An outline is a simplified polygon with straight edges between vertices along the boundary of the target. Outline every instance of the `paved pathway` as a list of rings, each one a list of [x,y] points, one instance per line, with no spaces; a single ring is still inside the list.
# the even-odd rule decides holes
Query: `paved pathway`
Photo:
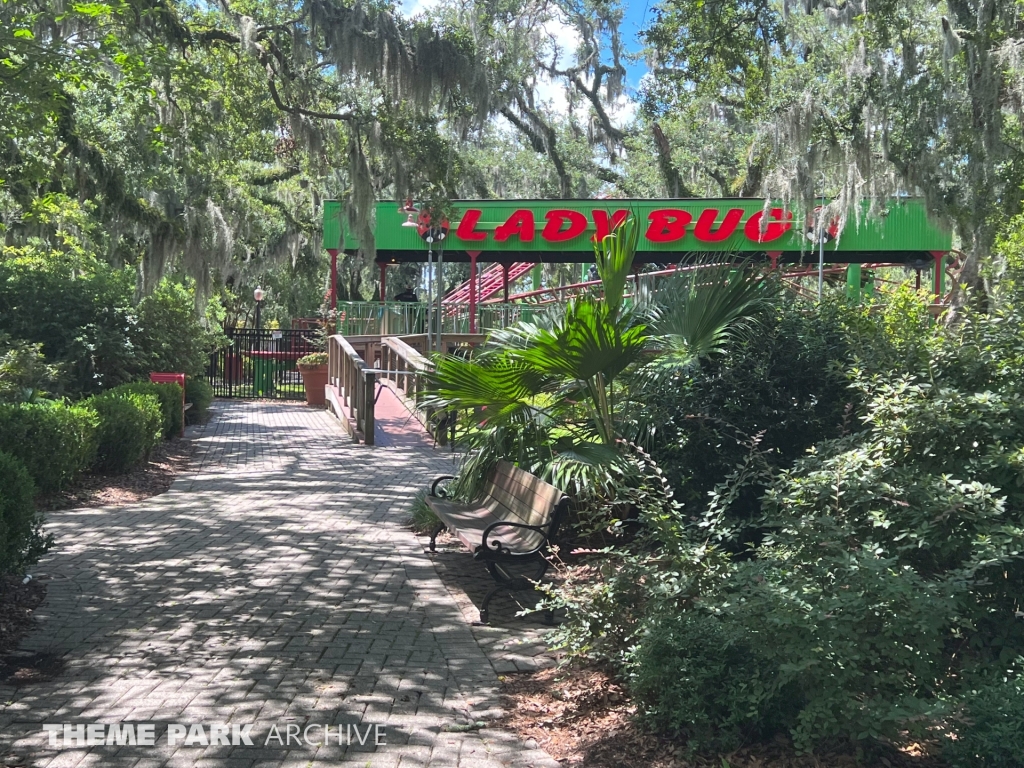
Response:
[[[407,502],[431,475],[451,469],[450,458],[418,447],[367,448],[351,444],[327,414],[289,403],[220,403],[216,419],[201,433],[193,472],[177,480],[169,492],[135,506],[49,513],[48,520],[59,546],[36,570],[49,584],[39,630],[27,639],[24,650],[62,655],[68,666],[54,681],[0,690],[0,750],[8,765],[217,768],[339,765],[482,768],[558,766],[547,755],[496,729],[464,730],[495,709],[495,673],[416,538],[401,526]],[[156,723],[156,747],[108,745],[58,749],[47,745],[43,723],[129,723]],[[167,745],[168,724],[251,724],[252,745]],[[332,725],[329,744],[322,743],[322,728],[304,732],[310,742],[285,748],[268,738],[274,725],[284,740],[288,726]],[[338,746],[336,725],[382,724],[384,746],[361,745],[349,729]]]

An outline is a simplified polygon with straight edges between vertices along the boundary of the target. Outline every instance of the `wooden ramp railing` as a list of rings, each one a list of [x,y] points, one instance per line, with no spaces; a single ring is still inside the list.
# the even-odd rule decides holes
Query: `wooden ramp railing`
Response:
[[[361,438],[366,445],[374,445],[374,404],[376,385],[376,370],[369,366],[344,336],[334,335],[329,338],[328,351],[328,383],[326,391],[328,406],[340,419],[356,442]]]
[[[327,399],[328,405],[355,440],[370,445],[375,445],[374,429],[377,422],[374,413],[378,385],[389,388],[427,433],[432,433],[430,409],[422,404],[427,375],[433,368],[433,362],[424,353],[429,342],[426,333],[404,336],[368,336],[348,337],[336,335],[330,337],[328,348],[328,374]],[[487,339],[484,334],[443,334],[441,338],[443,348],[450,353],[482,343]],[[379,359],[379,367],[373,366]]]

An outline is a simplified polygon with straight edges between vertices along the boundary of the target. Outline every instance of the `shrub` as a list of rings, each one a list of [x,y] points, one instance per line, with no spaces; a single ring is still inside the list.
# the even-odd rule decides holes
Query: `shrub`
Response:
[[[297,366],[317,366],[326,365],[328,362],[328,354],[325,352],[314,352],[297,359]]]
[[[37,562],[39,558],[50,547],[51,539],[42,535],[41,528],[41,518],[36,514],[33,503],[34,487],[30,474],[22,462],[10,454],[0,452],[0,573],[20,573],[27,566]]]
[[[187,422],[191,424],[205,422],[209,416],[209,410],[214,398],[212,385],[204,379],[196,377],[186,377],[185,395],[186,401],[192,403],[192,407],[186,412]]]
[[[60,373],[57,366],[48,365],[41,350],[41,344],[31,344],[14,340],[5,334],[0,332],[0,402],[33,402],[48,393],[58,389]]]
[[[206,372],[210,352],[216,347],[215,336],[203,328],[196,313],[192,292],[182,285],[166,281],[159,286],[155,292],[141,301],[136,310],[138,321],[133,340],[147,371],[184,372],[189,378],[200,376]]]
[[[85,405],[95,411],[99,418],[96,469],[114,473],[119,473],[127,471],[145,459],[151,449],[160,441],[163,427],[163,417],[159,402],[155,396],[126,392],[110,392],[87,399]]]
[[[80,474],[91,466],[95,457],[98,420],[93,412],[80,406],[68,406],[52,402],[43,402],[35,404],[0,404],[0,450],[15,456],[23,462],[38,490],[46,493],[59,491]]]
[[[47,360],[64,366],[68,376],[68,389],[72,394],[92,392],[136,378],[142,373],[138,350],[132,339],[136,325],[132,297],[134,289],[134,270],[128,268],[118,270],[99,263],[83,271],[71,260],[56,257],[0,262],[0,306],[5,308],[0,314],[0,331],[31,343],[40,343]]]
[[[439,519],[426,503],[425,499],[426,495],[426,491],[420,491],[413,500],[411,509],[410,509],[408,522],[413,531],[423,534],[432,533],[440,523]]]
[[[59,364],[66,377],[69,395],[90,394],[147,376],[152,371],[181,371],[192,376],[203,374],[216,336],[204,328],[197,317],[191,289],[166,280],[136,306],[133,300],[135,289],[135,271],[133,267],[116,268],[95,261],[86,266],[58,254],[42,253],[32,257],[0,260],[0,332],[31,345],[39,344],[48,364]]]
[[[950,742],[942,753],[952,768],[1020,768],[1024,754],[1024,682],[1017,676],[1018,670],[1012,670],[1008,676],[979,686],[966,695],[964,711],[956,728],[956,740]]]
[[[947,332],[965,340],[958,348],[934,353],[928,379],[906,374],[850,374],[857,392],[859,432],[822,441],[786,470],[752,480],[767,489],[758,501],[761,512],[753,520],[762,536],[740,548],[729,505],[747,480],[741,471],[717,490],[707,514],[699,518],[640,516],[650,534],[625,556],[615,555],[616,573],[584,588],[569,578],[557,600],[568,609],[568,621],[558,630],[575,651],[621,661],[634,677],[640,710],[661,727],[675,729],[691,717],[697,743],[723,744],[784,726],[799,750],[813,750],[843,741],[869,750],[874,744],[930,738],[935,725],[950,717],[965,686],[960,670],[1000,668],[1024,652],[1024,625],[1016,615],[1024,583],[1024,416],[1017,359],[1019,322],[986,329],[969,319]],[[728,657],[687,647],[693,627],[664,615],[699,611],[715,616],[725,641],[756,650],[755,686],[740,689],[746,709],[741,718],[709,689],[735,690]],[[657,676],[675,663],[689,676],[677,685]],[[995,694],[971,704],[976,708],[999,707]],[[706,679],[693,676],[702,663],[712,671]],[[992,726],[1013,721],[1000,715]],[[1014,715],[1016,703],[1000,711]]]
[[[752,439],[757,438],[759,457],[773,468],[787,468],[817,441],[839,436],[844,426],[846,409],[856,399],[839,364],[849,356],[849,344],[844,335],[843,308],[825,304],[812,308],[783,304],[762,314],[759,332],[736,343],[727,354],[702,360],[697,371],[678,378],[675,387],[663,387],[640,398],[643,408],[639,418],[654,426],[649,451],[668,477],[682,503],[697,513],[706,506],[708,494],[750,455]],[[749,488],[729,506],[732,517],[748,520],[758,516],[760,488]]]
[[[770,736],[780,726],[779,715],[786,708],[786,699],[775,691],[777,671],[763,659],[751,637],[745,635],[741,628],[697,611],[669,611],[658,612],[649,618],[638,642],[625,656],[625,671],[631,692],[640,703],[640,715],[658,731],[686,737],[688,747],[696,751],[720,750],[730,751],[755,738]]]
[[[121,385],[109,391],[150,395],[156,398],[160,404],[163,421],[163,437],[170,437],[179,435],[182,428],[183,418],[182,403],[182,388],[175,383],[134,382]]]

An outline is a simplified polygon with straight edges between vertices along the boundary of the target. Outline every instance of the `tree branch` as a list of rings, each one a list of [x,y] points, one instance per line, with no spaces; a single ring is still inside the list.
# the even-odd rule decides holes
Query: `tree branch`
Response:
[[[520,97],[515,100],[519,109],[527,118],[529,123],[518,116],[508,106],[502,107],[501,114],[526,136],[534,150],[548,156],[554,166],[560,182],[560,197],[565,198],[571,197],[571,178],[567,170],[563,159],[557,149],[555,131],[543,121],[539,115],[528,107]]]
[[[671,158],[671,149],[668,140],[659,123],[653,122],[651,128],[658,157],[659,166],[668,192],[668,196],[673,198],[694,197],[693,192],[686,186],[678,169]]]

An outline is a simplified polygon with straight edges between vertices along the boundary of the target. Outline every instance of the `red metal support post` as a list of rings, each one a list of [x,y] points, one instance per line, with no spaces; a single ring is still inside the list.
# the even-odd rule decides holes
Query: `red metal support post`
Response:
[[[507,304],[509,301],[509,288],[508,284],[509,270],[509,265],[503,262],[502,267],[503,282],[502,280],[503,296],[503,303]]]
[[[932,251],[931,253],[935,261],[933,279],[933,289],[936,303],[940,302],[944,294],[944,260],[947,254],[945,251]]]
[[[470,315],[469,328],[470,333],[474,334],[477,333],[477,261],[480,251],[467,251],[470,258],[469,291],[469,311]]]
[[[782,253],[781,251],[768,251],[767,254],[769,256],[770,264],[770,269],[773,271],[777,270],[778,266],[778,260]]]
[[[331,259],[330,275],[329,300],[330,309],[335,311],[337,302],[337,259],[338,249],[328,249]]]

